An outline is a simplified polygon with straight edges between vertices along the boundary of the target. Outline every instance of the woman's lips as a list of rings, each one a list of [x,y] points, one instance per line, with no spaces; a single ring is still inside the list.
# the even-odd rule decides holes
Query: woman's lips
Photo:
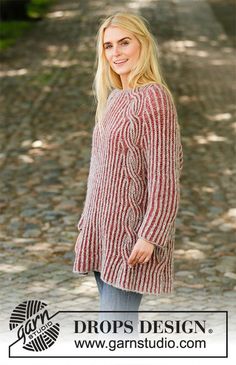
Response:
[[[125,61],[117,63],[115,62],[113,63],[117,66],[122,65],[128,61],[129,60],[125,60]]]

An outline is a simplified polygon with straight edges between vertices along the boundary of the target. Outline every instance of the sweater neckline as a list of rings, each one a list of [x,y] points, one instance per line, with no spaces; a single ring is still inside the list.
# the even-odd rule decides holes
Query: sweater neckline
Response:
[[[146,84],[138,86],[134,88],[128,89],[121,89],[117,88],[113,89],[118,93],[123,94],[131,93],[137,91],[139,91],[150,85],[153,85],[157,83],[148,83],[150,84]]]

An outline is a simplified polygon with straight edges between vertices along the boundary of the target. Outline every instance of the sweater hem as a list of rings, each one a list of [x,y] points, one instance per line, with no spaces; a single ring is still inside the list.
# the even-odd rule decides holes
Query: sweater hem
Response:
[[[153,295],[160,296],[164,295],[165,297],[173,295],[174,291],[174,290],[173,286],[170,290],[166,291],[164,291],[162,290],[158,292],[158,291],[155,292],[143,291],[132,289],[125,288],[118,284],[105,279],[104,278],[100,270],[96,269],[91,269],[87,272],[82,272],[74,270],[72,272],[78,276],[87,276],[90,272],[94,272],[95,271],[100,272],[101,276],[101,280],[107,284],[119,289],[130,292],[130,291],[133,292],[141,294]]]

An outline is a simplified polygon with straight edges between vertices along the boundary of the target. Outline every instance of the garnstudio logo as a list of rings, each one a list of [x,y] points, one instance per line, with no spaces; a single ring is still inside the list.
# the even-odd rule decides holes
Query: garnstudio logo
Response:
[[[30,301],[25,301],[16,306],[12,312],[10,317],[9,326],[10,330],[17,328],[17,332],[18,340],[23,340],[23,348],[27,350],[37,352],[46,350],[54,344],[58,338],[60,327],[59,323],[53,323],[49,316],[48,311],[44,308],[48,305],[42,301],[36,300],[28,300]]]

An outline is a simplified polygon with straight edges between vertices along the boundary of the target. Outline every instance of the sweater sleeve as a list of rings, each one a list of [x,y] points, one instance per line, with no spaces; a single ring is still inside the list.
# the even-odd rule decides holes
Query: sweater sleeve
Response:
[[[144,148],[146,155],[148,200],[144,218],[138,231],[138,237],[146,240],[158,246],[163,247],[167,244],[170,236],[172,225],[176,217],[179,203],[180,149],[180,135],[176,110],[168,92],[163,86],[156,84],[148,89],[145,97],[143,117],[143,121],[145,129],[144,137]]]

